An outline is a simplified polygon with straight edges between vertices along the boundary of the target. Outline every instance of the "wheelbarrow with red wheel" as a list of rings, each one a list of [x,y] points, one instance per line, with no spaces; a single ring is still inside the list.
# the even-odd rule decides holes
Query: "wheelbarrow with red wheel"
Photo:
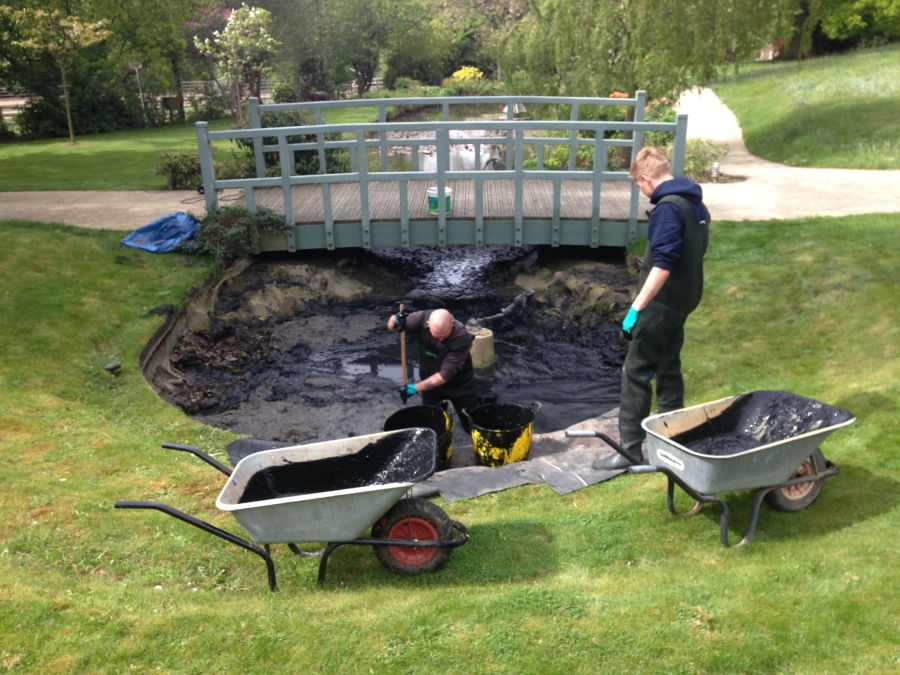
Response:
[[[847,411],[791,393],[780,391],[751,391],[680,410],[654,415],[643,420],[642,426],[647,433],[648,464],[628,467],[628,472],[634,474],[661,472],[668,477],[667,508],[675,515],[695,516],[709,502],[720,506],[720,540],[723,546],[729,547],[728,532],[729,512],[727,502],[717,495],[724,492],[756,489],[748,529],[737,546],[749,543],[754,536],[760,508],[763,501],[776,510],[792,512],[806,508],[820,495],[825,479],[839,473],[840,467],[824,457],[818,446],[834,431],[855,422],[855,417]],[[673,496],[675,484],[697,502],[685,513],[676,512]],[[606,435],[585,429],[565,432],[568,437],[598,437],[618,451],[621,447]]]
[[[427,500],[404,497],[414,484],[426,480],[437,468],[437,434],[429,428],[414,428],[326,442],[268,450],[245,457],[231,470],[193,446],[165,443],[163,447],[192,453],[229,477],[215,503],[219,509],[231,512],[253,541],[251,542],[161,503],[137,501],[116,501],[115,508],[159,510],[260,556],[266,563],[270,589],[276,590],[275,571],[269,545],[285,542],[296,555],[321,555],[318,582],[324,584],[329,555],[342,545],[372,545],[378,560],[395,573],[410,575],[439,570],[455,548],[468,541],[468,530],[460,523],[450,519],[444,511]],[[327,542],[317,554],[301,551],[296,543]],[[371,537],[361,537],[371,527]]]

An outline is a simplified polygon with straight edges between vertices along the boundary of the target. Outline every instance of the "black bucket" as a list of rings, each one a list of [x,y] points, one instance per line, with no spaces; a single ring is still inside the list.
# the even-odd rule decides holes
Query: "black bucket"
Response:
[[[384,424],[383,431],[393,431],[412,428],[423,427],[433,429],[438,436],[437,459],[437,470],[441,471],[450,468],[452,452],[453,428],[452,430],[453,408],[449,401],[442,401],[440,407],[429,405],[411,406],[400,410],[389,417]]]
[[[481,466],[496,467],[528,459],[535,416],[542,404],[536,402],[530,407],[514,404],[489,404],[478,406],[470,412],[463,410],[471,422],[471,434],[476,462]]]

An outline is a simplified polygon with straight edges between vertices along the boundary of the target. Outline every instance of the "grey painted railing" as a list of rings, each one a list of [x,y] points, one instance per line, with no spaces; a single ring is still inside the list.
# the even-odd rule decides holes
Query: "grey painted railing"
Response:
[[[642,145],[643,132],[674,132],[672,166],[675,176],[683,173],[687,117],[679,114],[675,123],[643,122],[645,95],[640,90],[633,99],[538,97],[469,97],[351,100],[262,105],[251,98],[251,129],[210,132],[205,121],[195,125],[208,211],[218,210],[217,188],[244,188],[249,210],[256,211],[255,189],[281,187],[286,221],[294,225],[293,185],[321,185],[325,222],[294,227],[287,237],[287,250],[348,247],[473,244],[478,246],[493,243],[567,245],[624,245],[638,234],[638,187],[630,185],[630,210],[624,222],[608,223],[600,220],[601,184],[607,181],[630,181],[626,172],[607,170],[609,148],[625,146],[637,151]],[[448,219],[443,198],[438,200],[438,216],[427,221],[410,221],[407,181],[433,180],[440,196],[449,180],[473,180],[475,195],[474,220]],[[253,145],[257,178],[219,180],[215,177],[211,146],[212,141],[249,139]],[[474,145],[476,159],[483,145],[506,145],[508,162],[512,158],[512,169],[453,171],[449,169],[450,147],[456,144]],[[484,220],[484,180],[514,179],[515,193],[513,220]],[[388,181],[399,183],[400,221],[373,223],[370,216],[368,183]],[[562,180],[591,181],[591,219],[568,223],[561,218]],[[552,181],[552,210],[543,221],[523,218],[523,181],[536,179]],[[360,222],[336,224],[330,190],[333,183],[360,183]],[[594,171],[545,170],[544,161],[547,149],[562,145],[569,146],[568,167],[575,167],[578,146],[593,148]],[[506,104],[507,120],[448,121],[452,105]],[[441,106],[443,121],[387,123],[388,108],[395,106]],[[371,106],[379,121],[365,124],[324,124],[323,109]],[[578,121],[579,109],[588,106],[634,106],[634,122]],[[566,106],[570,107],[570,121],[513,119],[516,104]],[[262,114],[290,110],[311,110],[315,116],[314,126],[262,128]],[[294,151],[316,151],[321,173],[310,175],[295,175]],[[388,147],[403,146],[411,148],[412,168],[408,171],[388,171]],[[326,150],[347,149],[350,159],[350,172],[328,173]],[[436,146],[436,170],[419,170],[419,154],[422,146]],[[265,153],[278,152],[281,176],[266,177]],[[390,132],[434,132],[435,138],[388,138]],[[380,150],[381,171],[369,170],[368,151],[374,148]],[[497,131],[501,136],[451,137],[450,132]],[[536,169],[524,169],[525,148],[534,147]],[[600,235],[603,225],[625,225],[614,238]],[[631,131],[632,139],[608,139],[603,136],[610,131]],[[293,143],[288,140],[299,135],[316,137],[314,142]],[[556,137],[528,135],[533,131],[562,133]],[[580,131],[593,132],[594,138],[579,138]],[[264,139],[277,139],[277,144],[266,144]]]

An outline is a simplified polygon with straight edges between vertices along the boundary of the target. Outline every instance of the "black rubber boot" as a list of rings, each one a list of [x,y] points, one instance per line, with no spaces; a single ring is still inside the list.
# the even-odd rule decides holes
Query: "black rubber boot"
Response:
[[[634,463],[623,455],[616,452],[605,458],[599,460],[595,460],[592,464],[592,470],[605,471],[625,470],[634,465]]]

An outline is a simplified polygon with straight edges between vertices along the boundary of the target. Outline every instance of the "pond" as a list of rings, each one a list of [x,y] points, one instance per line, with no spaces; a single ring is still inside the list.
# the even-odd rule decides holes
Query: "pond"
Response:
[[[452,144],[450,148],[450,160],[448,169],[452,171],[482,170],[493,157],[501,162],[505,160],[506,146],[500,142],[505,137],[501,130],[455,130],[450,132],[451,139],[472,138],[497,139],[496,143],[487,142],[479,146],[477,156],[474,144]],[[450,121],[496,121],[506,119],[502,105],[450,105],[449,112]],[[394,172],[414,170],[412,147],[393,146],[388,149],[388,170]],[[442,109],[438,106],[430,106],[417,111],[404,113],[393,118],[391,122],[429,122],[442,120]],[[431,172],[437,171],[434,145],[420,145],[417,170]],[[387,132],[388,139],[426,139],[435,137],[434,132]],[[381,166],[379,149],[375,149],[369,155],[369,169],[378,172]]]

